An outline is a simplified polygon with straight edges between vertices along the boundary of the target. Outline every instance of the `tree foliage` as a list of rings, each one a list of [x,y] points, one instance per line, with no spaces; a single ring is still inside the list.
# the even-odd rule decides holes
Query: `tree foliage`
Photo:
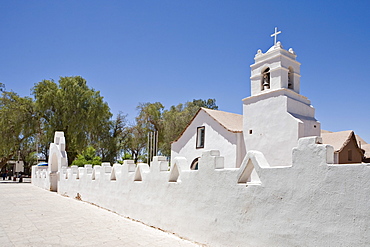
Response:
[[[72,77],[62,77],[56,82],[52,80],[44,80],[35,84],[32,90],[34,100],[28,97],[21,97],[13,92],[7,92],[4,85],[0,83],[1,98],[0,103],[0,155],[0,168],[16,155],[20,155],[27,167],[36,162],[38,153],[42,153],[47,160],[49,144],[53,138],[55,131],[63,131],[66,138],[66,148],[69,162],[80,166],[86,164],[99,164],[103,161],[114,163],[120,159],[132,158],[136,161],[146,161],[147,154],[148,132],[158,132],[158,154],[170,156],[170,143],[178,137],[201,106],[212,109],[218,109],[214,99],[203,100],[199,99],[165,109],[162,103],[158,102],[152,103],[141,103],[137,106],[138,114],[133,123],[128,124],[126,115],[120,112],[114,120],[108,106],[98,91],[88,87],[86,80],[79,76]]]
[[[145,151],[147,140],[147,133],[144,128],[141,128],[141,126],[136,124],[133,125],[129,126],[126,130],[127,135],[123,143],[123,149],[124,153],[129,153],[132,158],[135,162],[136,164],[139,159],[140,159],[141,161]]]
[[[104,102],[100,92],[90,88],[86,85],[86,80],[79,76],[72,77],[60,77],[58,84],[52,80],[44,80],[36,84],[33,89],[33,94],[35,98],[35,104],[37,113],[41,123],[41,128],[45,136],[45,140],[52,140],[55,131],[63,131],[66,138],[66,149],[70,163],[74,160],[78,153],[81,153],[90,143],[98,143],[101,136],[102,129],[106,129],[112,115],[109,109],[108,104]]]
[[[158,131],[162,130],[163,124],[163,113],[164,107],[160,102],[157,102],[153,103],[141,103],[136,107],[139,112],[138,116],[136,118],[136,123],[142,128],[146,131]]]
[[[81,167],[85,165],[86,164],[96,165],[100,165],[102,163],[101,161],[101,157],[100,157],[96,155],[96,151],[92,146],[88,146],[82,153],[77,155],[77,157],[72,163],[72,165],[76,165]]]
[[[179,104],[176,106],[171,106],[169,110],[165,110],[163,105],[159,102],[151,103],[140,103],[137,108],[138,112],[138,115],[134,124],[127,128],[127,132],[128,134],[124,146],[124,150],[128,151],[136,161],[141,157],[143,157],[147,154],[148,133],[151,132],[158,131],[158,150],[160,155],[170,156],[171,147],[170,146],[172,141],[176,139],[186,127],[189,122],[201,107],[213,109],[218,109],[215,99],[203,100],[199,99],[183,104]],[[146,161],[144,157],[142,161]]]
[[[31,98],[27,97],[21,97],[15,93],[6,91],[4,84],[0,84],[0,89],[1,92],[0,105],[0,170],[21,148],[22,144],[29,141],[32,141],[38,125],[37,119],[35,112],[34,104]]]
[[[97,142],[93,145],[97,147],[97,152],[101,157],[103,162],[108,162],[113,163],[118,160],[118,157],[122,149],[123,145],[129,134],[127,130],[127,116],[121,112],[117,115],[115,120],[108,121],[100,130],[99,138]]]
[[[148,133],[154,131],[162,131],[162,114],[164,107],[159,101],[154,103],[140,103],[137,107],[138,115],[135,119],[135,123],[128,125],[124,132],[125,137],[121,138],[122,142],[122,149],[124,153],[129,153],[132,158],[136,163],[138,160],[145,161],[145,156],[147,140]]]
[[[19,151],[19,156],[20,158],[23,162],[24,167],[24,171],[27,173],[29,173],[31,166],[36,164],[38,159],[37,155],[35,138],[29,139],[21,143]]]
[[[186,127],[201,107],[217,110],[219,108],[216,104],[216,99],[200,100],[202,99],[195,100],[181,104],[181,103],[176,106],[171,106],[169,110],[164,111],[163,116],[163,140],[160,147],[162,154],[166,156],[170,156],[171,148],[171,142],[175,141]]]

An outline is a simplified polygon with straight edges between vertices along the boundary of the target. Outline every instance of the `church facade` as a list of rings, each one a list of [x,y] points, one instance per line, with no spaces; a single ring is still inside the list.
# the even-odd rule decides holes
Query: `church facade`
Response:
[[[201,147],[205,150],[218,149],[224,155],[232,154],[234,158],[226,158],[232,161],[228,167],[239,167],[244,154],[250,150],[256,150],[262,152],[271,166],[292,166],[292,149],[298,145],[299,138],[311,136],[320,136],[320,124],[315,118],[315,110],[308,99],[300,94],[300,63],[296,61],[296,55],[293,49],[285,50],[280,42],[276,42],[265,54],[260,49],[255,56],[255,63],[251,65],[251,96],[243,99],[243,114],[242,118],[243,124],[237,131],[243,133],[243,141],[232,141],[224,142],[228,135],[223,128],[219,131],[214,127],[206,127],[214,132],[204,135],[206,146]],[[198,113],[194,118],[180,137],[172,145],[171,160],[178,156],[183,156],[193,161],[200,156],[201,149],[197,146],[199,129],[204,128],[205,114]],[[227,122],[240,121],[240,118],[230,116]],[[212,118],[216,120],[214,126],[222,123],[216,118]],[[210,110],[203,109],[202,111],[211,112]],[[236,151],[243,149],[247,151]]]
[[[173,163],[176,157],[185,157],[190,162],[189,167],[193,170],[197,170],[200,156],[206,150],[220,150],[220,155],[224,157],[225,161],[225,168],[231,168],[240,167],[242,161],[246,153],[244,142],[242,127],[243,118],[242,115],[221,111],[201,108],[196,114],[182,133],[171,145],[171,163]]]

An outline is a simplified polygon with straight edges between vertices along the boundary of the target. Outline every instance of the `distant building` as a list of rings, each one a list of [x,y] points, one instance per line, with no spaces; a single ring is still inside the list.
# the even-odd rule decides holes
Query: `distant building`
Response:
[[[340,164],[359,163],[363,162],[364,156],[364,151],[359,147],[358,142],[356,136],[352,130],[335,132],[326,131],[322,131],[321,136],[324,144],[328,144],[334,147],[334,163]],[[360,137],[360,139],[364,142]]]
[[[6,167],[7,167],[8,171],[10,171],[18,173],[20,172],[24,172],[24,165],[23,161],[9,160]]]

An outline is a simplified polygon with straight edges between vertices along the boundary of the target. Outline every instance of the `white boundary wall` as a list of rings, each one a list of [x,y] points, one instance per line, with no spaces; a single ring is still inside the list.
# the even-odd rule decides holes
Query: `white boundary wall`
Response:
[[[65,141],[64,132],[60,131],[56,131],[54,137],[54,142],[50,144],[49,149],[49,154],[48,165],[47,167],[37,166],[32,166],[32,183],[37,186],[51,191],[57,191],[57,187],[59,178],[59,171],[68,166],[67,155],[65,148]]]
[[[161,157],[155,157],[150,169],[147,164],[134,165],[132,161],[127,161],[122,165],[116,164],[82,168],[72,167],[68,169],[61,167],[58,184],[58,193],[72,197],[79,197],[84,200],[114,211],[120,214],[177,234],[188,239],[215,246],[251,246],[255,247],[278,246],[370,246],[370,165],[363,164],[353,165],[333,165],[333,148],[328,145],[322,145],[320,137],[307,137],[299,140],[298,147],[293,149],[293,165],[289,167],[270,167],[261,152],[249,151],[240,168],[224,169],[223,158],[219,156],[219,151],[204,152],[201,157],[198,171],[189,170],[188,161],[180,157],[176,158],[169,172],[167,162]],[[33,183],[39,186],[45,177],[33,176]]]

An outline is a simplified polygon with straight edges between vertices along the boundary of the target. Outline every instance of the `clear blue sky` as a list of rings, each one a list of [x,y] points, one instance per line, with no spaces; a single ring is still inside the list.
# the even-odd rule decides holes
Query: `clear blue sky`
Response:
[[[60,76],[80,75],[88,81],[88,85],[101,92],[114,114],[123,111],[132,119],[136,116],[136,107],[139,102],[161,102],[167,107],[195,99],[215,98],[220,110],[242,113],[242,99],[250,95],[250,65],[258,48],[264,52],[274,43],[270,36],[276,26],[283,32],[278,38],[286,49],[293,48],[298,55],[297,59],[301,64],[301,94],[309,98],[316,109],[316,117],[321,123],[323,129],[336,131],[352,129],[370,143],[370,80],[368,74],[370,70],[370,1],[238,1],[234,0],[214,1],[189,0],[185,1],[170,0],[166,1],[127,1],[93,0],[33,1],[0,0],[0,80],[8,90],[12,90],[23,96],[28,96],[34,84],[44,79],[53,79],[57,81]]]

